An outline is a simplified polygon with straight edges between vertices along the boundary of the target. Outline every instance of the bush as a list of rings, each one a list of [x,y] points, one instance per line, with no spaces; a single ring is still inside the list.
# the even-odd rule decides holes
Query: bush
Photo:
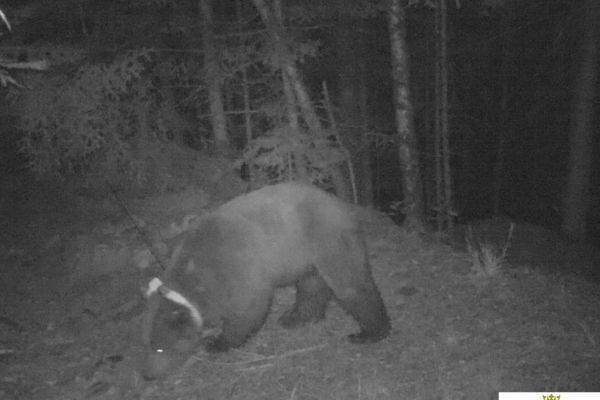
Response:
[[[22,132],[21,149],[27,157],[30,169],[39,176],[68,176],[73,174],[82,176],[92,173],[99,173],[108,177],[120,175],[125,171],[129,176],[135,176],[136,164],[131,162],[131,138],[141,135],[139,127],[148,110],[146,105],[147,89],[139,80],[149,56],[145,50],[128,52],[107,64],[87,64],[71,74],[65,73],[53,75],[31,75],[24,80],[30,90],[22,92],[16,104]]]
[[[285,126],[272,130],[263,136],[253,140],[244,155],[244,160],[250,167],[250,172],[253,185],[258,186],[284,181],[302,179],[325,188],[331,187],[331,177],[334,169],[346,159],[344,153],[335,140],[329,138],[325,132],[315,137],[297,129]]]

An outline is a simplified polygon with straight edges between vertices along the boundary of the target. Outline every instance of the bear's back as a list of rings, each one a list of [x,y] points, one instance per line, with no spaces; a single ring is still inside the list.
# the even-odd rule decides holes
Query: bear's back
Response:
[[[247,220],[262,227],[268,234],[274,227],[278,229],[284,224],[289,225],[289,227],[306,225],[306,221],[316,218],[322,219],[323,224],[333,225],[339,228],[354,229],[357,224],[354,217],[354,213],[350,205],[322,190],[304,183],[288,182],[265,187],[236,198],[216,209],[213,213],[229,219]]]
[[[351,206],[322,190],[306,184],[292,182],[269,186],[236,198],[216,209],[209,218],[240,233],[237,237],[230,236],[227,240],[236,240],[240,243],[228,243],[224,246],[230,251],[234,251],[238,257],[254,264],[263,265],[265,269],[263,273],[272,278],[274,286],[286,285],[305,272],[306,265],[315,263],[320,248],[330,245],[336,238],[330,235],[338,235],[344,232],[354,232],[358,229]],[[248,279],[254,279],[256,275],[252,272]]]

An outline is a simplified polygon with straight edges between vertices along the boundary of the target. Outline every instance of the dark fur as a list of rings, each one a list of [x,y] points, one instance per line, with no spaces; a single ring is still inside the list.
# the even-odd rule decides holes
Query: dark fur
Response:
[[[175,241],[183,246],[178,260],[162,279],[166,285],[182,294],[199,309],[205,321],[201,333],[195,328],[186,309],[155,294],[150,298],[145,323],[145,340],[152,347],[164,351],[150,355],[144,374],[151,378],[169,372],[173,365],[184,359],[202,339],[207,351],[222,351],[241,345],[262,326],[267,315],[275,288],[295,285],[297,290],[295,307],[280,318],[281,325],[289,328],[323,319],[329,302],[332,297],[358,322],[361,331],[348,337],[352,343],[367,343],[379,341],[390,333],[390,320],[369,268],[366,249],[350,206],[325,192],[307,185],[289,183],[271,186],[236,198],[202,219],[197,229],[185,233]],[[211,329],[220,333],[206,336]]]

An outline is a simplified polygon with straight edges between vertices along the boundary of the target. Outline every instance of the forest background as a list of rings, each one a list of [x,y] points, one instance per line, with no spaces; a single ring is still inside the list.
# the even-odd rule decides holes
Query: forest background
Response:
[[[193,162],[198,153],[221,157],[255,187],[281,180],[304,179],[336,191],[340,196],[403,216],[415,212],[420,220],[438,220],[438,227],[495,215],[504,215],[563,230],[575,239],[597,238],[600,218],[598,172],[597,98],[599,7],[592,1],[412,1],[408,2],[336,1],[141,1],[74,0],[57,2],[37,1],[2,4],[12,30],[5,29],[0,40],[2,62],[3,180],[30,174],[102,193],[109,187],[123,194],[166,192],[201,184],[202,168]],[[393,4],[402,23],[393,25]],[[407,189],[419,195],[407,198]]]

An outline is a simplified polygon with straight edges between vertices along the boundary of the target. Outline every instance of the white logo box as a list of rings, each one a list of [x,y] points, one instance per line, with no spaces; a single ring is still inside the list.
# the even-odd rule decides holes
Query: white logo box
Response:
[[[600,392],[499,392],[498,400],[600,400]]]

